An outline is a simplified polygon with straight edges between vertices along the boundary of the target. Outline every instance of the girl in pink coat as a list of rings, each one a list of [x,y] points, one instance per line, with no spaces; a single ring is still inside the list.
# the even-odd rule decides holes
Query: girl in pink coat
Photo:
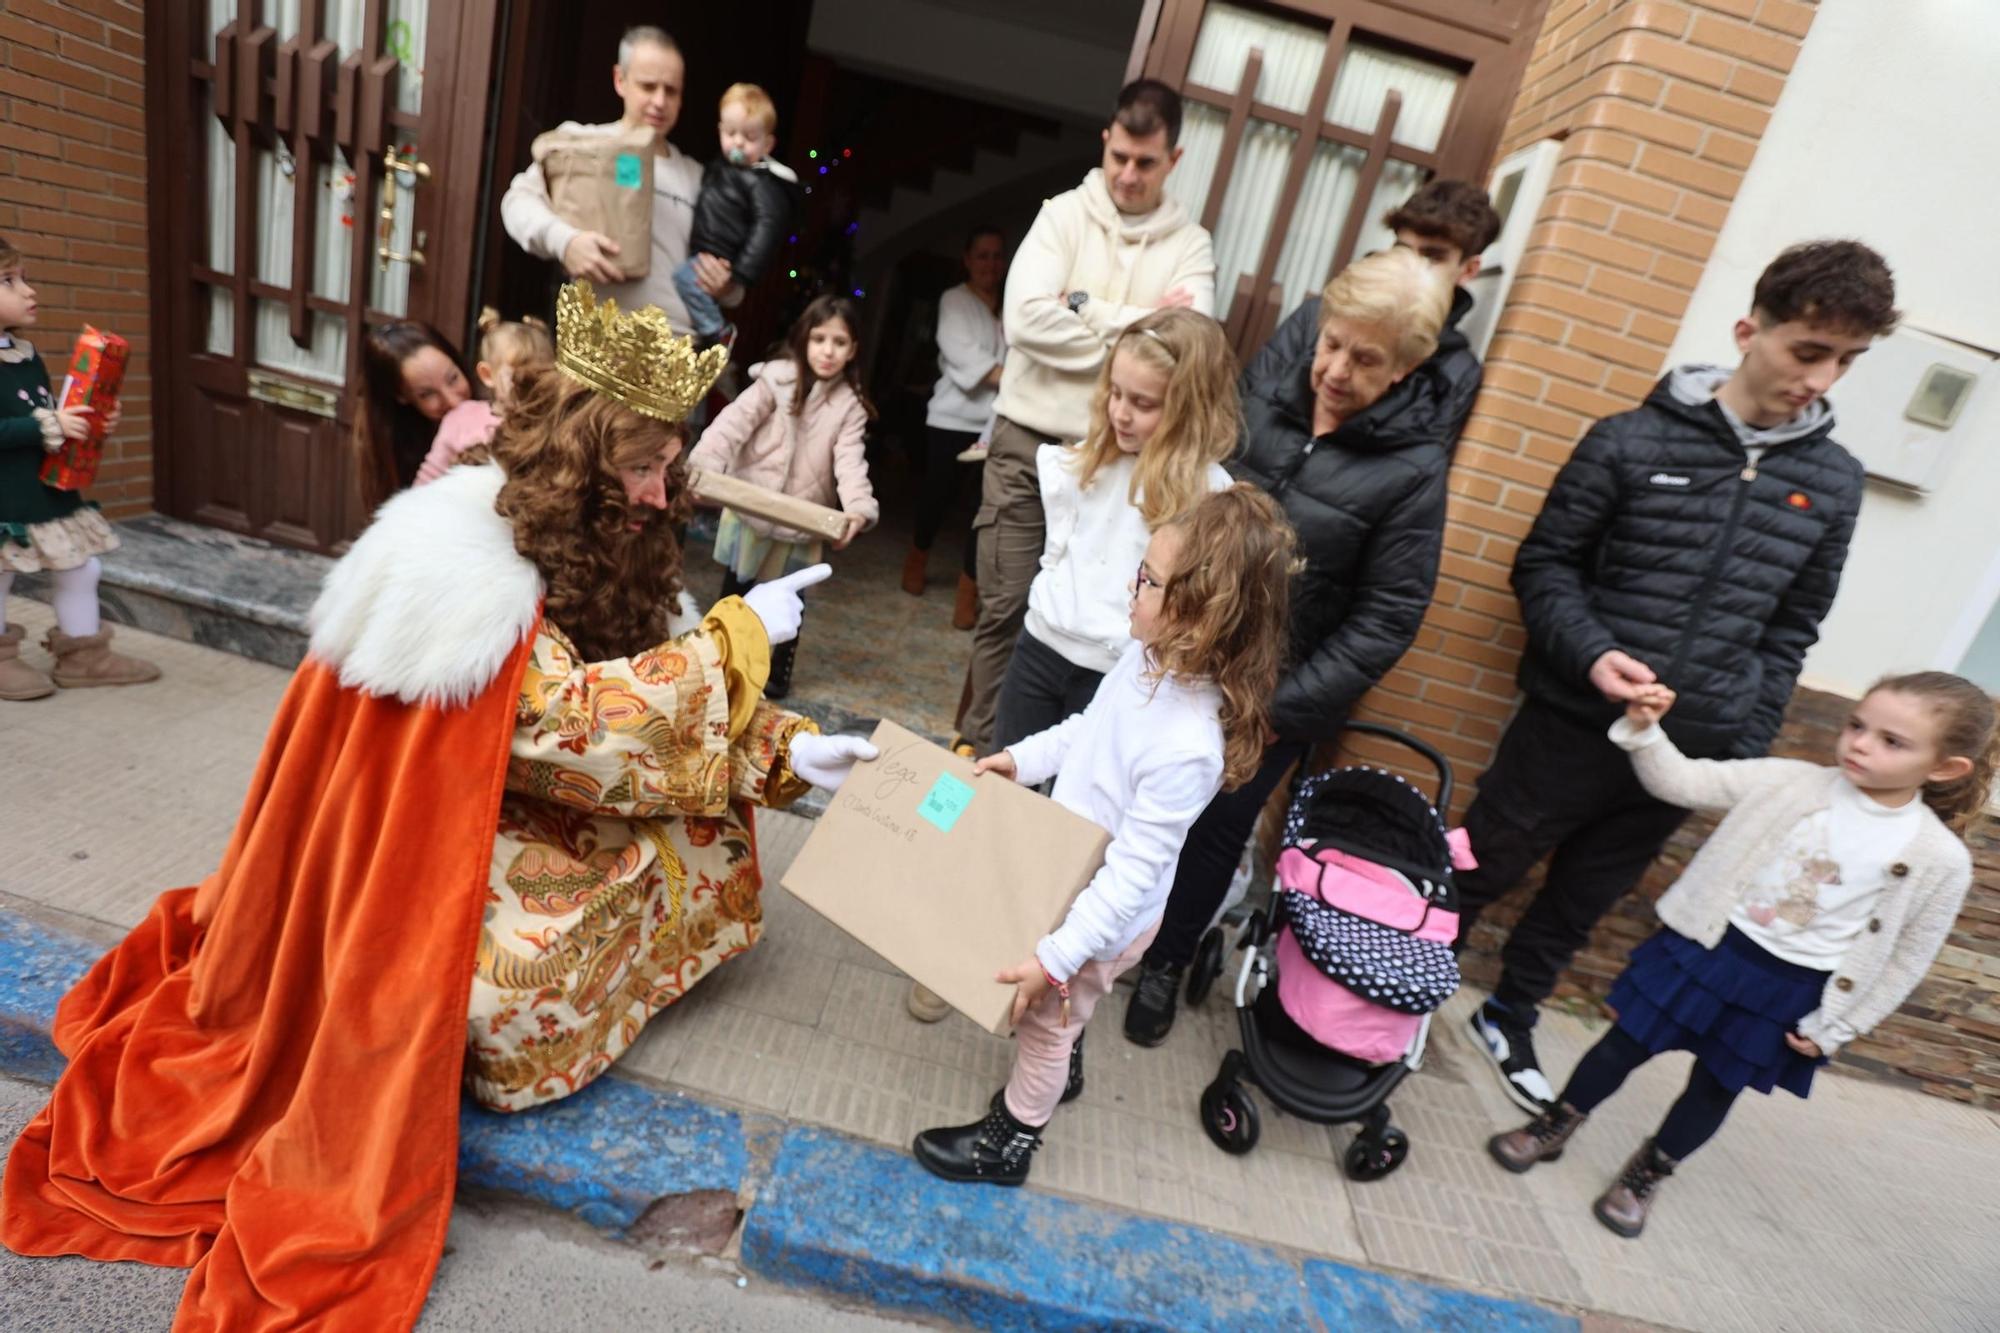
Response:
[[[785,355],[752,369],[753,385],[714,418],[688,459],[690,468],[725,474],[845,513],[846,532],[832,547],[841,550],[880,516],[869,478],[863,436],[874,411],[861,386],[857,363],[859,314],[853,302],[839,295],[816,297],[794,324],[785,343]],[[714,558],[725,568],[722,596],[739,595],[759,582],[809,567],[822,561],[818,537],[724,508],[718,528]],[[775,649],[765,696],[782,699],[789,691],[796,646],[795,639]]]

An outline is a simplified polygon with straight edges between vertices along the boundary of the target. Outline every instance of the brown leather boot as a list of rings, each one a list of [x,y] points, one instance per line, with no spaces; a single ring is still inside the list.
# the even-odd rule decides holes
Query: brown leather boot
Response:
[[[11,626],[0,632],[0,700],[23,701],[45,697],[54,693],[56,687],[48,676],[20,661],[19,653],[25,631],[19,626]]]
[[[913,596],[921,597],[924,593],[928,551],[913,546],[907,554],[901,577],[901,585],[903,590]]]
[[[64,688],[79,688],[129,685],[149,682],[160,678],[160,669],[152,663],[113,652],[109,647],[112,631],[108,626],[91,635],[71,636],[52,628],[42,643],[56,659],[52,674],[55,684]]]
[[[1593,1204],[1593,1213],[1602,1224],[1623,1237],[1634,1238],[1640,1235],[1645,1225],[1653,1195],[1660,1181],[1673,1173],[1678,1163],[1658,1151],[1653,1140],[1648,1139],[1627,1163],[1617,1180]]]
[[[953,629],[968,632],[974,628],[977,620],[978,606],[977,584],[971,577],[961,573],[958,584],[952,620]]]
[[[1526,1172],[1539,1162],[1559,1160],[1569,1138],[1588,1118],[1587,1113],[1579,1112],[1565,1103],[1560,1103],[1538,1115],[1519,1130],[1492,1136],[1488,1141],[1489,1153],[1507,1170],[1517,1174]]]

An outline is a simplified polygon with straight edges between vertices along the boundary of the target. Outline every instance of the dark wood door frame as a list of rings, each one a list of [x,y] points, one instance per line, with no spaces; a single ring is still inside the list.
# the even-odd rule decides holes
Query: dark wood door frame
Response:
[[[362,44],[342,61],[333,42],[319,38],[326,0],[300,0],[299,36],[282,42],[246,10],[217,33],[213,59],[206,54],[206,4],[159,4],[146,9],[151,325],[160,367],[152,383],[156,509],[236,531],[318,549],[334,549],[363,522],[344,449],[363,331],[393,317],[369,302],[377,258],[377,186],[383,153],[401,132],[417,139],[432,179],[414,193],[414,231],[422,235],[426,262],[411,271],[407,317],[435,323],[457,337],[469,324],[473,233],[477,232],[485,131],[499,0],[432,0],[425,42],[423,106],[413,115],[394,106],[398,60],[384,50],[388,0],[365,0]],[[346,321],[346,373],[331,419],[249,398],[259,301],[284,304],[293,341],[308,346],[316,314]],[[345,299],[324,298],[311,290],[318,166],[331,162],[336,146],[354,163],[357,176],[349,283]],[[279,147],[293,159],[292,273],[284,285],[263,282],[257,270],[257,150]],[[208,173],[204,92],[235,143],[234,252],[228,273],[207,266]],[[206,351],[207,292],[227,292],[233,313],[233,344],[227,356]],[[297,382],[309,395],[324,395],[327,386]],[[285,371],[259,369],[268,380],[287,382]]]
[[[1246,128],[1252,118],[1290,128],[1298,135],[1255,270],[1240,276],[1233,292],[1217,292],[1218,311],[1240,355],[1249,356],[1282,318],[1283,294],[1272,279],[1316,150],[1323,141],[1341,144],[1363,153],[1363,171],[1326,275],[1330,278],[1351,259],[1392,146],[1402,98],[1391,89],[1374,126],[1365,131],[1327,123],[1325,116],[1338,67],[1357,32],[1453,64],[1464,73],[1435,151],[1394,145],[1393,156],[1435,175],[1482,181],[1491,166],[1548,0],[1488,0],[1484,5],[1461,0],[1269,0],[1257,7],[1304,21],[1328,24],[1320,69],[1303,112],[1290,111],[1255,100],[1264,53],[1252,47],[1234,88],[1211,88],[1189,83],[1188,74],[1208,0],[1158,0],[1148,0],[1146,18],[1156,20],[1140,69],[1180,89],[1184,98],[1226,114],[1224,138],[1201,218],[1212,231],[1219,218]]]

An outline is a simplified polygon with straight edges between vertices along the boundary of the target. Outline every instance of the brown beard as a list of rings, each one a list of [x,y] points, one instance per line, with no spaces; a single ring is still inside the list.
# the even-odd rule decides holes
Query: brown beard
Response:
[[[633,655],[665,641],[668,620],[678,604],[683,556],[674,532],[691,510],[684,451],[666,471],[667,510],[637,508],[628,502],[616,467],[657,456],[666,439],[661,426],[552,371],[518,382],[516,401],[493,440],[492,453],[508,473],[494,508],[513,525],[516,551],[535,565],[544,583],[543,616],[568,637],[586,662],[608,661]],[[685,444],[684,427],[665,427]],[[640,532],[629,526],[644,518]]]

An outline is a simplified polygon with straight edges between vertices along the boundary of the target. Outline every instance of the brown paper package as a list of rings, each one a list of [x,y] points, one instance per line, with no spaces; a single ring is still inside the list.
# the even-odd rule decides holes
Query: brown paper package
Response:
[[[1110,836],[1100,826],[997,774],[973,777],[971,762],[884,720],[872,735],[879,759],[854,766],[783,878],[783,887],[993,1034],[1009,1033],[1014,986],[994,981],[995,973],[1030,957],[1041,938],[1060,926],[1076,896],[1101,866]],[[941,800],[930,799],[944,777],[964,787],[945,786]]]
[[[615,261],[628,280],[646,276],[650,272],[655,143],[653,131],[644,128],[606,133],[554,130],[538,136],[531,146],[532,158],[543,168],[553,212],[572,226],[605,234],[620,247]]]
[[[704,501],[726,506],[740,513],[790,527],[832,541],[839,541],[846,529],[846,517],[842,512],[717,472],[692,469],[689,484],[693,495]]]

